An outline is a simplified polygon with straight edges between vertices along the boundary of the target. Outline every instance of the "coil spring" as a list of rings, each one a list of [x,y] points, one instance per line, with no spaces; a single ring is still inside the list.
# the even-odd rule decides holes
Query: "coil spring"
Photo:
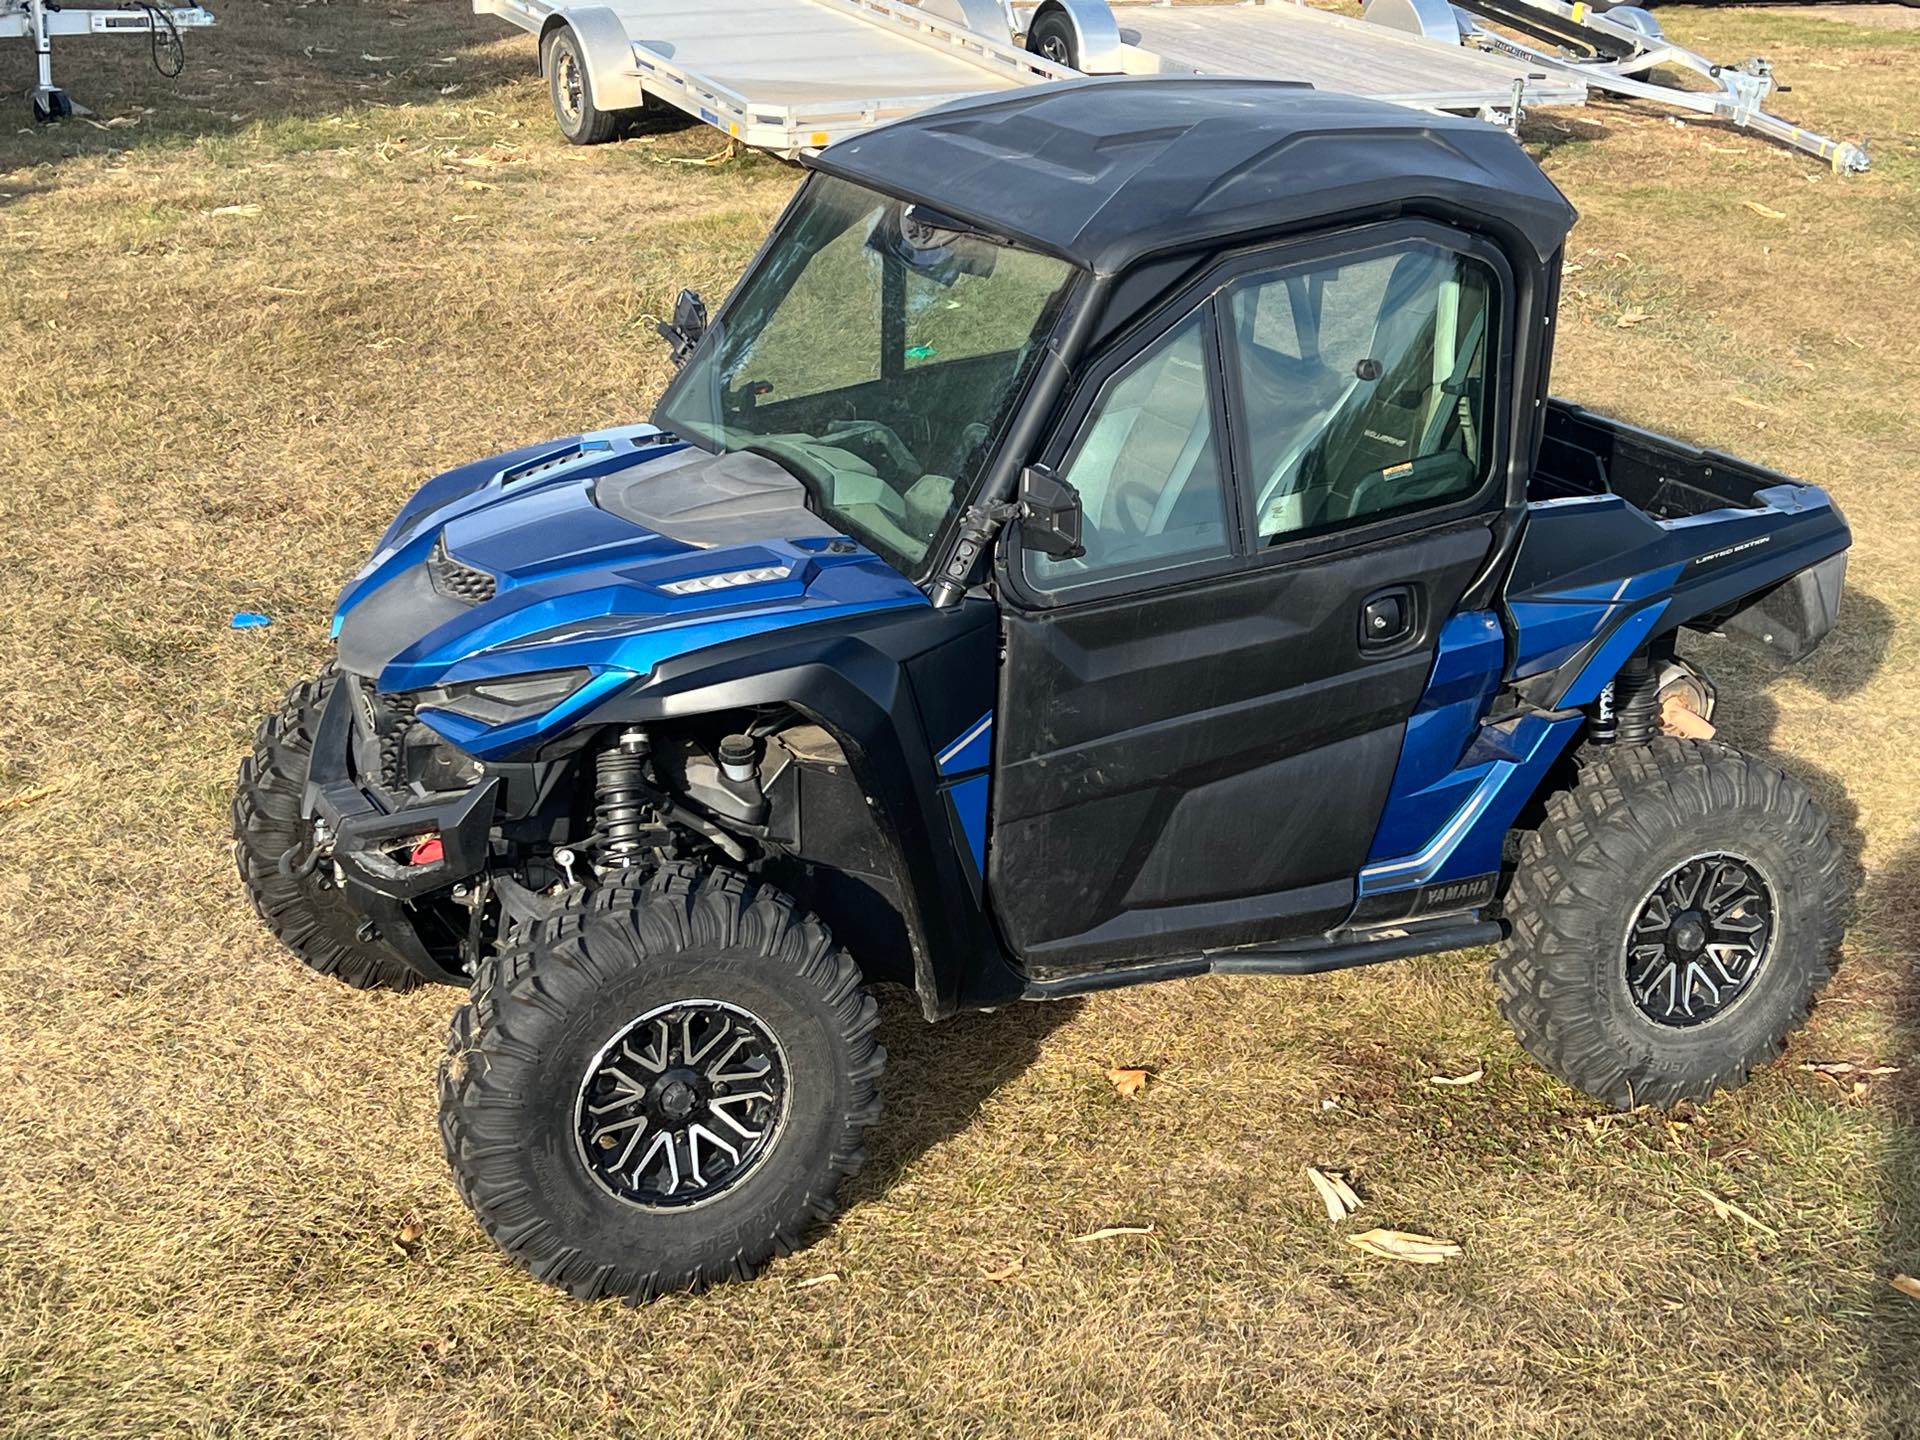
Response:
[[[628,743],[631,737],[622,737],[621,745],[603,751],[597,756],[595,794],[595,842],[602,866],[622,868],[639,863],[651,825],[644,771],[648,751],[643,738],[637,743]]]
[[[1616,677],[1614,700],[1614,744],[1647,744],[1660,729],[1658,693],[1659,680],[1645,652],[1631,658]]]

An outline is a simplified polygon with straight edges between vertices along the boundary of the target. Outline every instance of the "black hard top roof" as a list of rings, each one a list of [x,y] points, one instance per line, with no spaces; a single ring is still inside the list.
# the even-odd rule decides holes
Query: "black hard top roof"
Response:
[[[1572,207],[1513,138],[1484,121],[1429,113],[1285,82],[1189,76],[1101,78],[1043,84],[954,102],[842,141],[813,158],[814,167],[927,205],[987,230],[1103,273],[1116,273],[1149,254],[1206,246],[1348,213],[1445,208],[1483,218],[1518,237],[1543,261],[1558,250],[1576,215]]]

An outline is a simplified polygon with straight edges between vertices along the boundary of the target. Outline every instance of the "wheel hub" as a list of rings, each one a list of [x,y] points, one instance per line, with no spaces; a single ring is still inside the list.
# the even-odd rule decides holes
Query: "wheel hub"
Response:
[[[684,1208],[714,1198],[742,1180],[766,1154],[786,1109],[787,1080],[784,1056],[768,1025],[750,1012],[718,1000],[694,999],[656,1007],[622,1028],[594,1058],[582,1081],[575,1117],[579,1156],[597,1184],[621,1200],[648,1209]]]
[[[1625,941],[1625,970],[1629,992],[1640,1011],[1658,1024],[1678,1028],[1692,1027],[1720,1016],[1747,993],[1772,949],[1775,904],[1765,880],[1751,861],[1724,853],[1691,858],[1670,871],[1652,890],[1631,919]]]

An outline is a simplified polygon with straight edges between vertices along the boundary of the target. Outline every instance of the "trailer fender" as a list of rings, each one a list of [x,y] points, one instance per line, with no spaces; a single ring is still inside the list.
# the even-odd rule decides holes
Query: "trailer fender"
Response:
[[[632,42],[620,17],[610,7],[598,5],[569,9],[550,16],[540,32],[542,63],[544,71],[547,36],[558,28],[570,28],[578,41],[587,70],[589,91],[595,108],[609,112],[637,109],[646,103],[640,79],[633,71]]]
[[[1457,46],[1473,22],[1455,9],[1450,0],[1365,0],[1361,19],[1390,29]]]
[[[1064,17],[1073,29],[1078,72],[1090,75],[1109,75],[1127,73],[1126,48],[1113,12],[1106,0],[1044,0],[1029,20],[1029,30],[1045,16],[1056,13]]]

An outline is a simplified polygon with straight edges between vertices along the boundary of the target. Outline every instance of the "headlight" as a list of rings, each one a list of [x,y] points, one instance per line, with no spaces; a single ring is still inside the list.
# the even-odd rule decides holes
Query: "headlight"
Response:
[[[443,687],[433,687],[415,692],[415,710],[444,710],[489,726],[499,726],[541,714],[574,693],[590,679],[592,672],[586,669],[571,669],[518,676],[494,678]]]

